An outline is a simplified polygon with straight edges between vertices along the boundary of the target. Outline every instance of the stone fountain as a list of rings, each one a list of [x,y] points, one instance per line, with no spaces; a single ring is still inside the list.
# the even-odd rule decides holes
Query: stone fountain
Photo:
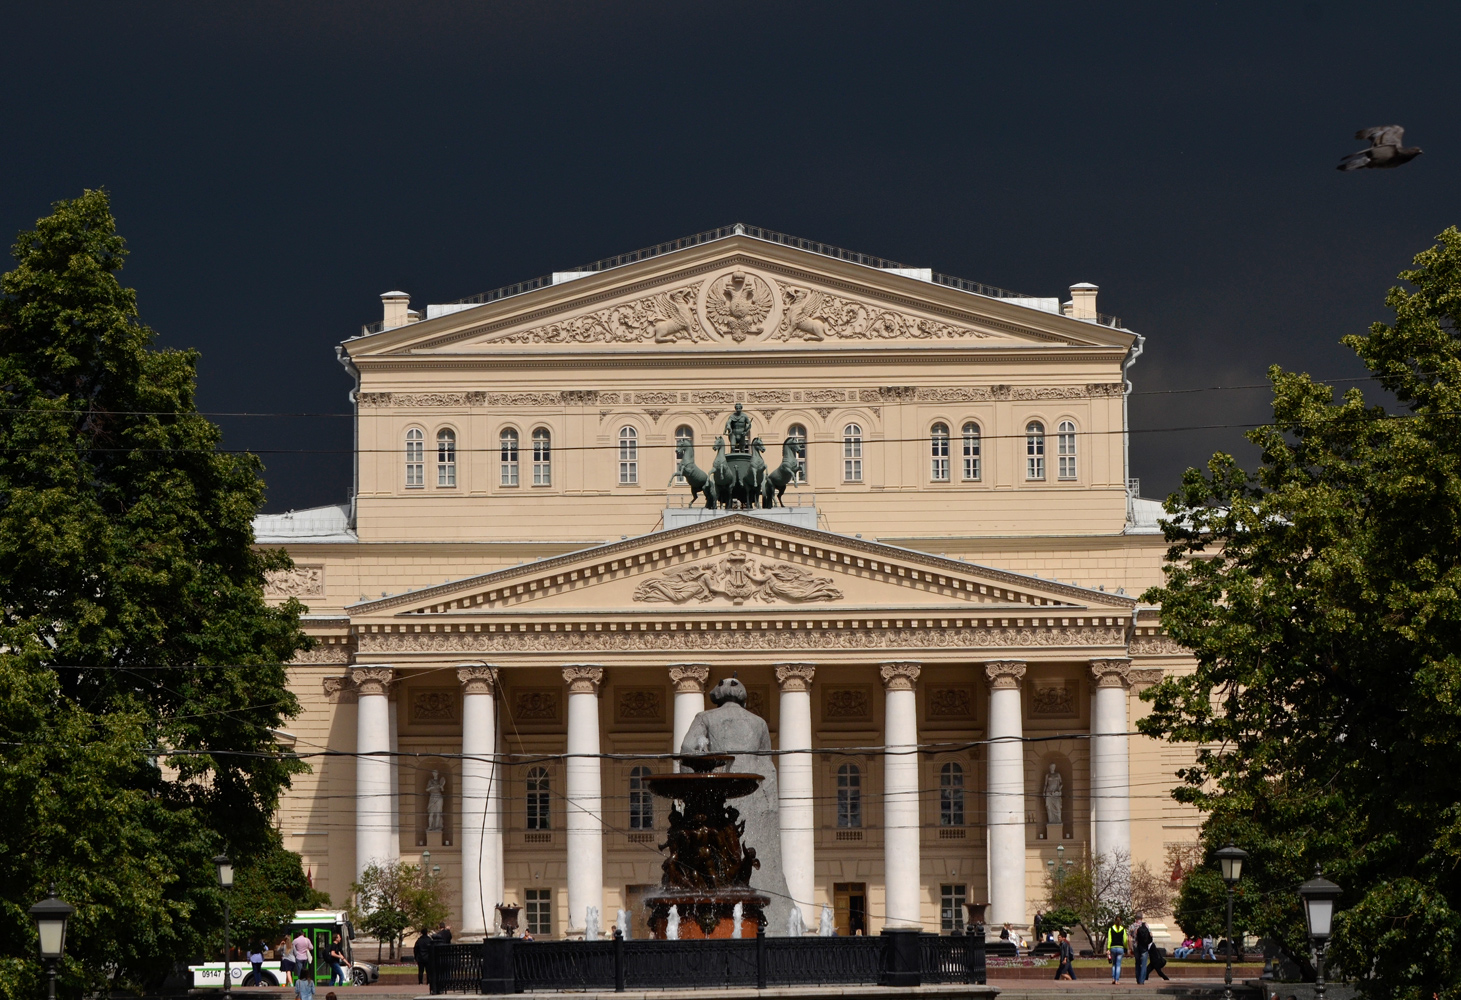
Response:
[[[749,887],[753,871],[761,866],[754,849],[743,846],[745,822],[727,800],[752,794],[764,779],[761,774],[715,771],[734,762],[734,754],[707,754],[680,755],[681,772],[648,776],[644,780],[655,795],[676,801],[668,816],[669,827],[666,840],[659,848],[666,853],[660,886],[643,900],[650,911],[649,924],[656,938],[665,939],[671,908],[676,906],[682,919],[678,929],[680,938],[722,938],[753,936],[765,920],[764,911],[771,899]],[[738,911],[741,927],[735,926]]]

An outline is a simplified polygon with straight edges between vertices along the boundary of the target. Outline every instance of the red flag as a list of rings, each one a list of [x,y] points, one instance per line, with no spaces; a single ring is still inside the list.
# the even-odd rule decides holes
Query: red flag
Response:
[[[307,870],[307,881],[310,888],[313,889],[312,866]]]

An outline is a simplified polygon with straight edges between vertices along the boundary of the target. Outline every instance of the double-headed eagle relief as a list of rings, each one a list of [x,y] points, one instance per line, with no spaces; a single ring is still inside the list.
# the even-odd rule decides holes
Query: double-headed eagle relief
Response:
[[[689,284],[645,294],[640,297],[542,325],[487,337],[487,342],[502,344],[718,344],[745,345],[832,341],[929,340],[985,339],[994,335],[988,332],[881,305],[869,298],[851,298],[826,290],[771,278],[744,266],[717,272]]]
[[[780,600],[799,602],[838,600],[843,596],[831,577],[816,577],[808,570],[788,563],[762,562],[746,553],[734,552],[717,561],[699,563],[670,570],[660,576],[643,581],[636,587],[633,598],[637,602],[682,604],[690,601],[705,602],[721,596],[738,604],[753,599],[768,603]]]

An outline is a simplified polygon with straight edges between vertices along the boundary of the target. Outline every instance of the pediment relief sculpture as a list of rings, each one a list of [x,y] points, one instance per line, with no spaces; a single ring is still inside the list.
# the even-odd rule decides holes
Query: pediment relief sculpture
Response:
[[[526,329],[487,336],[487,344],[750,344],[784,342],[989,339],[994,334],[805,286],[785,283],[743,266],[718,271],[697,282],[646,295],[589,312]]]
[[[707,602],[716,597],[724,597],[738,603],[753,599],[768,603],[777,601],[806,602],[839,600],[843,596],[830,577],[817,577],[804,568],[787,563],[762,561],[742,552],[733,552],[716,561],[704,562],[669,570],[659,576],[639,583],[634,592],[635,602],[684,604],[690,601]]]

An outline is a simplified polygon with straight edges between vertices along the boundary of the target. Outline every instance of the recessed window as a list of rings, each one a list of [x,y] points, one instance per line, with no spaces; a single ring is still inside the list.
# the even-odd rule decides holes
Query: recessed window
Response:
[[[515,429],[508,428],[500,431],[500,485],[506,487],[514,487],[519,485],[519,435]]]
[[[653,773],[648,766],[636,766],[630,771],[629,784],[629,826],[631,830],[650,830],[654,829],[653,806],[653,798],[645,779]]]
[[[964,772],[961,764],[950,762],[942,765],[940,772],[940,825],[946,827],[961,827],[965,825],[964,792]]]
[[[526,774],[526,830],[550,830],[550,779],[547,769],[542,767],[533,767]]]
[[[941,931],[952,934],[964,931],[965,905],[967,899],[966,886],[959,884],[942,884],[940,891]]]
[[[798,464],[798,469],[795,480],[796,485],[808,482],[807,445],[808,438],[806,428],[798,423],[789,426],[787,436],[794,446]]]
[[[862,428],[857,424],[853,423],[845,426],[843,433],[844,467],[844,482],[861,482],[863,477],[863,445]]]
[[[982,478],[981,457],[981,430],[978,424],[973,422],[967,422],[962,427],[963,449],[962,455],[963,461],[963,480],[968,481],[977,481]]]
[[[413,428],[406,431],[405,444],[405,484],[408,488],[424,486],[424,433],[419,429]]]
[[[638,480],[637,430],[630,426],[624,426],[619,433],[619,481],[620,485],[636,484]]]
[[[454,487],[457,483],[456,443],[456,433],[449,429],[442,429],[437,432],[437,445],[438,487]]]
[[[532,439],[533,453],[533,486],[546,486],[551,485],[551,432],[546,428],[538,428],[533,431]]]
[[[1027,480],[1045,480],[1045,432],[1043,424],[1037,421],[1033,421],[1027,424],[1026,432],[1027,440]]]
[[[837,770],[837,827],[841,829],[859,829],[863,826],[861,790],[861,769],[855,764],[842,764]]]
[[[1062,480],[1073,480],[1077,478],[1077,452],[1076,429],[1074,423],[1070,421],[1062,421],[1058,428],[1058,478]]]
[[[688,425],[681,425],[676,429],[674,438],[676,447],[677,470],[679,458],[683,452],[686,457],[690,457],[694,442],[694,429]],[[677,473],[674,481],[678,484],[685,484],[685,478]]]
[[[942,423],[937,423],[932,427],[930,435],[931,463],[931,480],[938,482],[948,481],[950,477],[950,436],[948,426]]]
[[[537,937],[547,937],[553,934],[551,889],[526,889],[524,893],[524,914],[526,929],[529,933]]]

